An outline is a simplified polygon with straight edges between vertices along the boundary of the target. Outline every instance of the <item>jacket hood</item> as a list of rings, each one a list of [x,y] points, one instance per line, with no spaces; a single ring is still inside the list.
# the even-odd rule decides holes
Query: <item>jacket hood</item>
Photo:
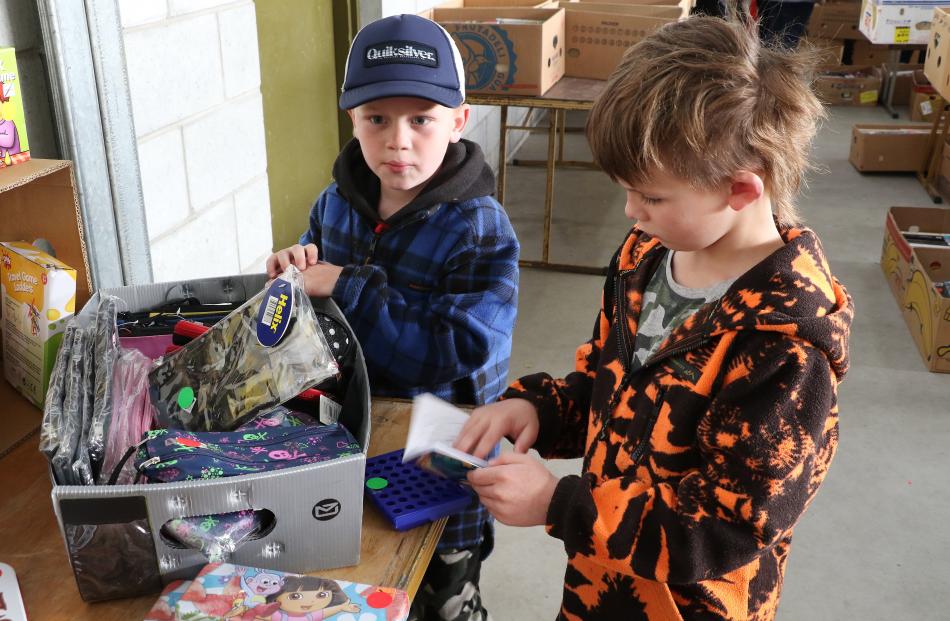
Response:
[[[785,245],[738,278],[720,300],[706,305],[672,333],[661,349],[666,349],[698,336],[713,337],[732,331],[750,331],[775,332],[806,341],[823,351],[839,380],[848,370],[848,336],[853,314],[853,302],[843,285],[832,275],[818,237],[808,228],[779,228]],[[637,267],[642,261],[659,262],[665,250],[654,237],[634,231],[620,251],[619,266],[621,271]]]
[[[418,196],[386,221],[391,227],[414,217],[421,212],[429,211],[447,202],[458,202],[495,194],[495,177],[480,148],[476,143],[463,139],[458,142],[449,144],[442,165],[425,186]],[[370,170],[363,156],[359,142],[354,138],[345,145],[335,162],[332,171],[340,193],[350,204],[355,211],[372,222],[381,222],[377,210],[380,193],[380,179]]]

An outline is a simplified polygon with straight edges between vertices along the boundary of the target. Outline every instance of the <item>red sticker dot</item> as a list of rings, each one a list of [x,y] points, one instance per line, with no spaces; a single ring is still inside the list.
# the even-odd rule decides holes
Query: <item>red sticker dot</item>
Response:
[[[392,603],[393,599],[391,595],[382,591],[376,591],[367,597],[367,603],[371,608],[380,609],[386,608]]]

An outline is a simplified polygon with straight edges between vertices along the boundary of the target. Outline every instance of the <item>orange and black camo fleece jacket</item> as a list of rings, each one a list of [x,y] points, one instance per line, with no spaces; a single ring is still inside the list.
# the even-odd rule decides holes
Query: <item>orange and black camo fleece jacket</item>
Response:
[[[536,404],[542,426],[535,447],[546,458],[583,458],[583,474],[560,479],[547,514],[547,532],[563,541],[569,558],[559,620],[675,621],[770,620],[775,616],[793,529],[820,486],[835,453],[838,434],[837,385],[847,370],[852,301],[843,286],[832,276],[816,234],[806,228],[782,228],[785,245],[736,280],[724,297],[701,308],[670,335],[641,369],[629,371],[644,289],[667,251],[659,241],[634,229],[612,259],[592,339],[576,351],[576,371],[561,380],[542,373],[520,378],[502,398],[525,398]]]

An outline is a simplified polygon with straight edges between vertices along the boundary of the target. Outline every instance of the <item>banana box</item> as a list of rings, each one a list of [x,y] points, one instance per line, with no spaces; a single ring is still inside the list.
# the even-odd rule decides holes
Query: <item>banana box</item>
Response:
[[[0,247],[0,306],[2,313],[3,366],[6,379],[37,407],[42,408],[51,370],[61,343],[66,322],[75,312],[77,271],[26,242],[2,242]]]
[[[914,247],[908,282],[901,306],[905,321],[929,370],[935,372],[950,373],[950,298],[942,283],[950,280],[950,247],[931,246]]]
[[[881,260],[881,266],[906,323],[929,371],[950,373],[950,297],[944,283],[950,280],[950,210],[943,208],[915,207],[893,207],[888,211]]]

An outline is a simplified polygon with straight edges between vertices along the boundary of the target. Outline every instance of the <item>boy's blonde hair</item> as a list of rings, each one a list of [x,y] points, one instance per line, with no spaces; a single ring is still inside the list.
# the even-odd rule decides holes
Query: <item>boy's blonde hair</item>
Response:
[[[811,88],[815,54],[807,49],[795,53],[762,46],[756,33],[757,24],[700,16],[667,25],[628,50],[592,109],[585,129],[596,162],[610,177],[636,185],[647,182],[650,174],[659,168],[701,190],[717,187],[741,169],[763,174],[777,220],[784,225],[794,225],[799,218],[793,202],[809,166],[809,150],[819,120],[824,117],[824,108]]]

